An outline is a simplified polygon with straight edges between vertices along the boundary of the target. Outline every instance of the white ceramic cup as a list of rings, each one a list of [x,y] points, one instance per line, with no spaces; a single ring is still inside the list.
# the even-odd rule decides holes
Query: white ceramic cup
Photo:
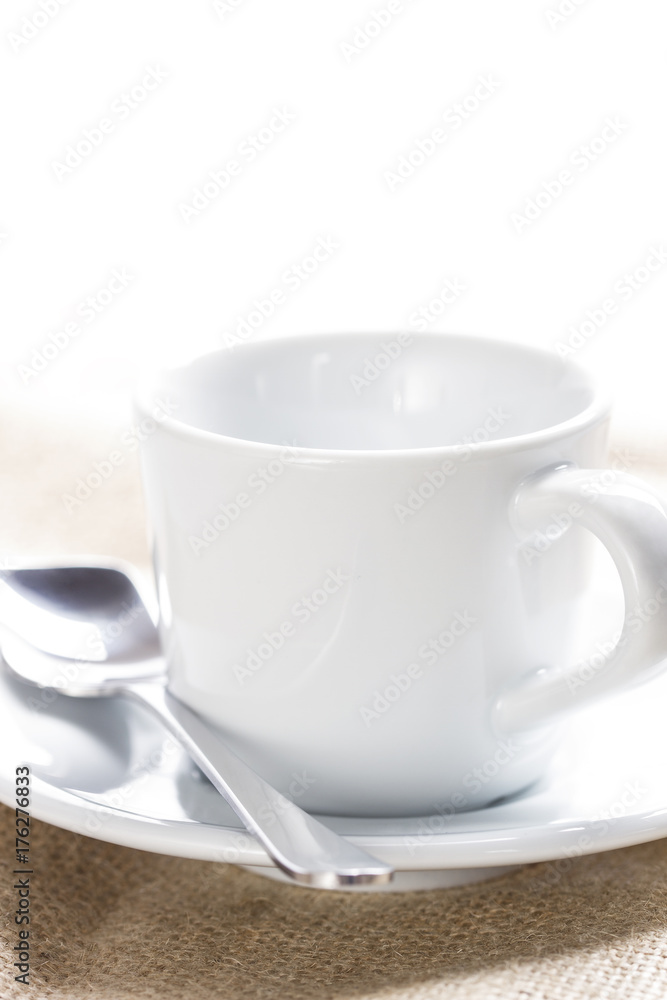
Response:
[[[581,368],[548,352],[465,336],[343,334],[302,336],[248,344],[212,354],[143,382],[136,400],[144,426],[143,464],[162,626],[172,692],[219,727],[232,747],[274,785],[311,811],[371,817],[413,815],[477,808],[526,788],[542,774],[557,741],[559,717],[606,692],[650,676],[667,652],[667,520],[662,504],[646,486],[624,472],[604,467],[609,406]],[[616,563],[624,589],[626,616],[616,647],[584,674],[571,658],[575,618],[587,580],[590,531],[601,539]]]

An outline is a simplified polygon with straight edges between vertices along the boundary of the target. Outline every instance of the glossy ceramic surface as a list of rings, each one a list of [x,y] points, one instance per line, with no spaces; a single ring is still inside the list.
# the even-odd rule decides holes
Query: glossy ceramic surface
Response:
[[[544,771],[559,739],[558,723],[570,709],[653,670],[667,652],[664,605],[656,595],[667,563],[667,521],[661,503],[619,469],[602,481],[609,407],[580,368],[546,352],[467,337],[416,335],[408,345],[393,338],[363,334],[287,338],[216,353],[145,385],[138,396],[141,418],[154,421],[144,444],[143,459],[161,613],[161,630],[174,693],[220,728],[230,746],[286,795],[300,782],[304,809],[341,815],[401,816],[481,807],[530,787]],[[609,546],[624,584],[627,610],[654,602],[637,635],[626,623],[621,651],[580,684],[572,645],[579,603],[587,585],[592,530]]]

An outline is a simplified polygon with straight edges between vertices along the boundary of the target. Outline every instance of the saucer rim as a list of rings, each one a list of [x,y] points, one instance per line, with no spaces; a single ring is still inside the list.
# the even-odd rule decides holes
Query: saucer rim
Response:
[[[667,837],[667,795],[663,809],[653,808],[619,817],[610,831],[587,847],[580,847],[580,839],[600,820],[588,817],[570,817],[531,826],[491,825],[482,830],[433,833],[419,843],[414,843],[415,834],[344,831],[345,825],[354,823],[354,818],[317,817],[333,826],[348,839],[401,871],[413,871],[504,867],[567,859],[575,846],[577,857],[655,841]],[[272,867],[271,860],[261,847],[243,828],[196,821],[163,819],[99,803],[78,792],[60,788],[34,775],[31,814],[36,819],[100,841],[149,852],[196,860],[219,861],[253,867]],[[76,822],[76,814],[90,811],[105,817],[102,830],[91,830]],[[0,776],[0,801],[9,806],[12,789],[5,787]],[[391,824],[392,819],[364,819],[384,825]],[[236,843],[224,845],[220,834]],[[488,814],[491,810],[480,809],[474,815]],[[493,847],[499,840],[507,845],[501,848]],[[239,848],[238,837],[243,838],[243,846]],[[443,864],[443,852],[448,856]]]

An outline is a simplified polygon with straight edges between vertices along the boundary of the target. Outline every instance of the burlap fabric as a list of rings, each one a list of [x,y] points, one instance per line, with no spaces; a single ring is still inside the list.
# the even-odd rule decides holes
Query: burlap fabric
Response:
[[[500,879],[471,887],[401,895],[347,896],[279,885],[233,867],[150,854],[75,835],[38,822],[31,835],[34,855],[31,985],[14,984],[11,951],[15,943],[13,875],[13,814],[2,806],[0,820],[3,963],[0,997],[124,998],[335,998],[352,997],[540,1000],[667,997],[667,840],[572,860],[557,877],[548,865],[532,865]],[[121,432],[99,429],[83,438],[66,425],[4,414],[0,466],[0,533],[2,554],[98,552],[146,562],[142,509],[134,453],[79,509],[68,511],[61,497],[117,445]],[[662,486],[665,477],[649,458],[632,469]]]

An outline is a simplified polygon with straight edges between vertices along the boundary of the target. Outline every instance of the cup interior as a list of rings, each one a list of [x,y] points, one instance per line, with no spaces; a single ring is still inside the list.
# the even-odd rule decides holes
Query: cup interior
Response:
[[[409,450],[512,439],[544,430],[585,415],[594,404],[595,393],[587,373],[573,363],[547,351],[472,337],[437,334],[316,334],[250,343],[205,355],[185,367],[164,373],[150,386],[153,395],[167,394],[175,405],[175,419],[181,426],[255,443],[327,450],[362,451]]]

